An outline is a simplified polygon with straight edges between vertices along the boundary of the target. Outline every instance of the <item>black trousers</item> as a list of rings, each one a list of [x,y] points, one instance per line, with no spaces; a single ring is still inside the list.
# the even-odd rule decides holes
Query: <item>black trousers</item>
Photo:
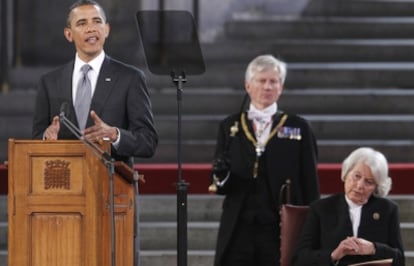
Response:
[[[279,227],[277,223],[269,224],[248,223],[241,221],[239,221],[228,249],[225,252],[223,259],[223,266],[276,266],[280,264],[280,238]]]

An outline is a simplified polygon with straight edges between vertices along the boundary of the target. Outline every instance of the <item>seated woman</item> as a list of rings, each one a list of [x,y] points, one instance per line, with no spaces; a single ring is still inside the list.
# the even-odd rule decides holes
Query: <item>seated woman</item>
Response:
[[[394,266],[405,266],[404,251],[401,237],[398,206],[393,202],[385,198],[391,187],[392,180],[388,175],[388,163],[383,154],[371,148],[364,147],[354,150],[343,162],[342,167],[341,178],[344,183],[344,193],[339,193],[313,202],[310,207],[297,248],[293,257],[293,265],[297,266],[316,265],[346,265],[358,262],[392,258]]]

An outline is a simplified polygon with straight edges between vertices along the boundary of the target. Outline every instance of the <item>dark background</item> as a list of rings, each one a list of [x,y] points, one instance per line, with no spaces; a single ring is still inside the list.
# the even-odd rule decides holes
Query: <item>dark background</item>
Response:
[[[73,44],[68,42],[64,37],[63,32],[66,22],[67,13],[74,0],[58,0],[27,1],[19,0],[14,3],[18,6],[15,18],[16,47],[15,62],[16,65],[30,66],[42,66],[59,65],[73,58],[75,50]],[[142,57],[142,51],[135,18],[135,14],[140,7],[140,1],[129,0],[115,1],[104,0],[100,2],[106,12],[107,19],[111,27],[111,31],[109,37],[106,42],[105,51],[113,57],[135,65],[139,64]]]

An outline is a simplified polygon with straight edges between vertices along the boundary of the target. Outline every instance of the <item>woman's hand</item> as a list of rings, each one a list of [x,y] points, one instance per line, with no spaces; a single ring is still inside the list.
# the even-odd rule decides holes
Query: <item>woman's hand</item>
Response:
[[[331,253],[331,258],[333,261],[337,261],[341,259],[343,257],[347,255],[371,255],[375,254],[376,249],[375,248],[375,244],[362,238],[352,237],[347,237],[346,239],[342,240],[335,250]]]

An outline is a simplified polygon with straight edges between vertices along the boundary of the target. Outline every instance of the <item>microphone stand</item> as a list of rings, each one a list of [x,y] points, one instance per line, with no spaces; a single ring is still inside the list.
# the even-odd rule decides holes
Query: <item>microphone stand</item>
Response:
[[[101,161],[107,168],[109,175],[110,187],[109,196],[110,220],[110,232],[111,246],[110,250],[111,254],[111,265],[114,266],[116,265],[115,243],[115,226],[114,203],[114,189],[113,191],[114,184],[115,160],[108,153],[103,150],[96,144],[84,138],[80,130],[66,117],[64,112],[61,112],[59,116],[61,122],[81,141],[88,147],[93,151],[93,152]]]
[[[136,222],[134,224],[135,228],[134,229],[135,234],[134,237],[134,264],[135,266],[139,266],[140,264],[139,258],[140,254],[140,242],[138,237],[139,235],[139,204],[139,176],[138,171],[135,170],[133,175],[133,179],[135,190],[135,195],[134,199],[135,205],[135,217],[134,217]]]
[[[181,110],[182,90],[182,86],[186,81],[185,73],[183,72],[179,75],[178,75],[171,71],[171,76],[173,81],[177,88],[177,114],[178,118],[177,127],[177,152],[178,174],[178,178],[176,186],[177,194],[177,266],[187,266],[187,197],[188,183],[182,179],[182,173],[181,150]]]

